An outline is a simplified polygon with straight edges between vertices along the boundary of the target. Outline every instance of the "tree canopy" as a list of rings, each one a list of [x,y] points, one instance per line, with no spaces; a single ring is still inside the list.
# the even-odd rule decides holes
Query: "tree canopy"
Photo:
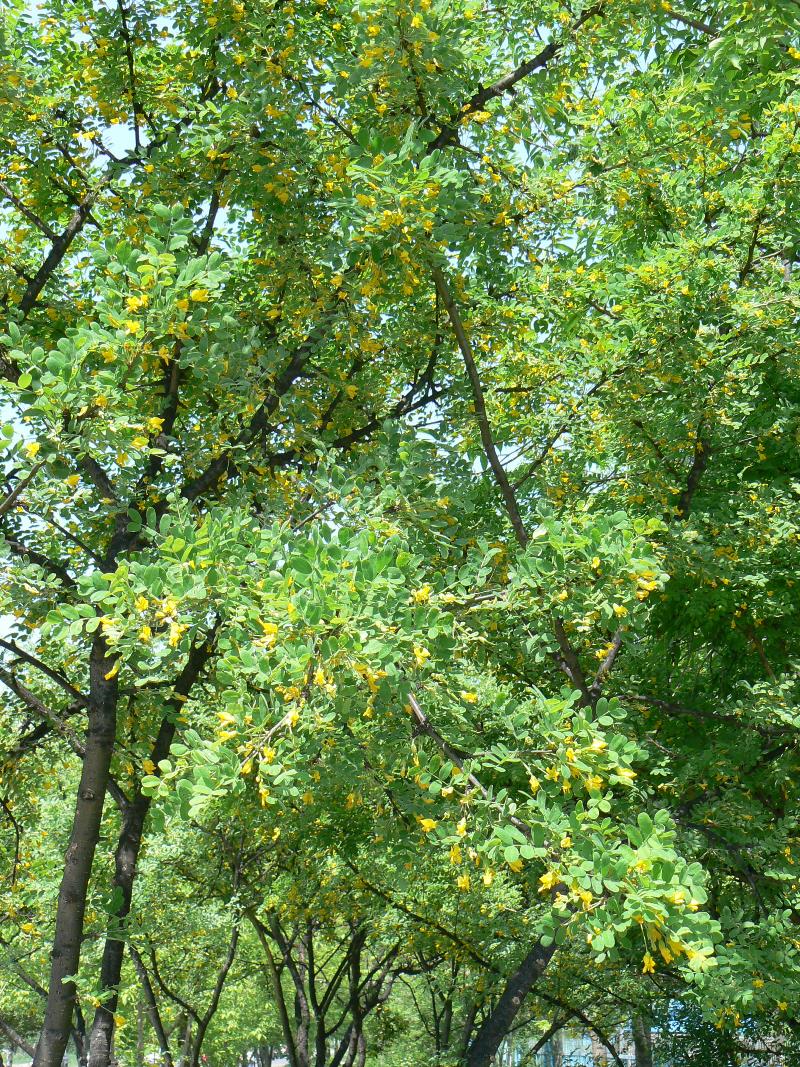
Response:
[[[81,1063],[270,1064],[280,1051],[292,1067],[489,1067],[520,1033],[528,1053],[574,1022],[620,1063],[612,1035],[632,1018],[638,1063],[647,1067],[653,1018],[679,1056],[734,1056],[764,1040],[792,1056],[800,1019],[799,750],[800,394],[798,347],[800,212],[800,10],[795,0],[534,2],[466,0],[6,0],[0,10],[0,395],[3,413],[0,518],[0,1031],[38,1067],[58,1067],[70,1045]]]

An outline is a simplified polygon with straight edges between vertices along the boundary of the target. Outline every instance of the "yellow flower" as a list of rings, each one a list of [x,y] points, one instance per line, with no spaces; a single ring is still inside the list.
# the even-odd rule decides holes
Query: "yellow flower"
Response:
[[[494,880],[495,876],[495,872],[490,869],[484,870],[482,878],[483,884],[487,888],[491,886]]]
[[[508,861],[508,866],[513,872],[518,873],[523,869],[523,864],[521,859],[515,859],[517,860]]]
[[[138,333],[141,329],[141,325],[138,321],[132,320],[126,320],[125,325],[126,331],[130,334],[134,335]]]
[[[146,624],[141,627],[138,634],[138,637],[141,642],[145,643],[150,641],[152,637],[152,631],[149,625]]]
[[[152,775],[155,771],[156,767],[152,760],[148,758],[143,761],[142,766],[143,770],[148,774]]]
[[[191,300],[195,302],[207,302],[209,294],[208,289],[198,288],[192,290],[190,293]]]
[[[119,670],[120,661],[118,659],[111,668],[104,676],[105,680],[110,680],[116,676]]]
[[[147,420],[148,429],[152,432],[156,433],[160,432],[163,426],[164,419],[159,417],[152,417]]]
[[[456,843],[451,846],[449,854],[450,863],[454,865],[460,864],[462,861],[462,851],[459,845]]]
[[[565,849],[570,848],[572,844],[572,840],[569,835],[565,835],[560,842],[560,847]]]
[[[435,829],[438,824],[437,820],[429,818],[423,818],[418,816],[417,819],[423,832],[428,833]]]
[[[754,988],[759,989],[764,987],[764,980],[760,978],[756,978],[753,983]]]
[[[270,646],[275,643],[278,631],[278,627],[275,623],[269,622],[258,621],[261,627],[264,635],[260,642],[269,647]]]
[[[145,436],[138,435],[132,440],[131,445],[133,448],[140,449],[146,447],[148,444],[148,440]]]
[[[469,691],[461,691],[461,697],[466,703],[473,704],[477,703],[478,697],[476,693]]]
[[[414,645],[413,649],[413,653],[418,667],[423,667],[428,659],[429,659],[431,654],[426,648]]]
[[[24,449],[27,458],[34,460],[41,448],[39,442],[31,442],[26,445]]]
[[[148,609],[149,603],[146,597],[139,595],[136,599],[134,605],[137,611],[142,612]]]
[[[599,737],[592,740],[591,747],[592,751],[597,752],[601,752],[608,747],[606,741]]]
[[[553,888],[559,881],[559,876],[557,872],[549,871],[542,875],[539,880],[540,884],[540,892],[545,892]]]
[[[419,589],[412,591],[411,600],[415,603],[427,603],[430,599],[430,595],[432,590],[430,584],[425,584]]]
[[[65,483],[72,489],[76,488],[80,481],[80,475],[74,474],[65,478]]]
[[[182,298],[176,301],[176,305],[179,310],[184,311],[188,310],[189,302],[186,298]]]
[[[173,622],[170,626],[169,636],[168,640],[170,647],[175,648],[178,646],[181,638],[188,628],[186,625]]]
[[[457,835],[462,837],[466,835],[467,829],[466,818],[462,818],[458,823],[456,829]]]
[[[655,960],[649,952],[643,956],[643,962],[642,973],[647,974],[655,972]]]
[[[532,794],[535,795],[541,787],[539,779],[532,775],[529,778],[529,786]]]
[[[469,874],[461,874],[457,879],[457,884],[458,888],[467,891],[470,887],[470,878]]]

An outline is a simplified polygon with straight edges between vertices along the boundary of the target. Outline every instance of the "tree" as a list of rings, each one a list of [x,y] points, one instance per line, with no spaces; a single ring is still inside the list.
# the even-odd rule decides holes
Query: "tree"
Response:
[[[303,871],[315,868],[303,835],[344,856],[356,887],[375,864],[436,872],[414,922],[468,907],[470,950],[484,962],[485,997],[464,1006],[464,1064],[487,1067],[533,992],[563,959],[589,972],[610,962],[667,974],[724,1026],[754,1012],[780,1030],[796,1015],[797,661],[796,317],[798,46],[795,9],[776,0],[757,13],[733,1],[706,12],[614,0],[567,11],[550,2],[497,9],[464,2],[270,4],[260,0],[115,4],[49,0],[33,12],[12,7],[3,33],[0,192],[4,462],[1,681],[6,693],[1,848],[9,878],[6,927],[32,915],[30,1004],[45,1003],[35,1067],[57,1067],[73,1033],[92,1067],[107,1067],[111,1053],[142,850],[169,818],[201,823],[218,809],[247,805],[249,832],[293,835]],[[193,1061],[218,1010],[246,919],[235,884],[209,1004],[195,1019]],[[57,885],[33,849],[51,829],[64,860]],[[64,779],[41,806],[42,775]],[[85,947],[87,928],[97,921],[104,947]],[[255,900],[253,932],[267,935]],[[85,1042],[82,1011],[95,1007]]]

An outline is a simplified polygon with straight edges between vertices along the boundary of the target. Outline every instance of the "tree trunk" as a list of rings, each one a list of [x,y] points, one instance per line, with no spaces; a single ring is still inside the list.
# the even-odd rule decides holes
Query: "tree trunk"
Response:
[[[191,1049],[192,1043],[192,1020],[187,1014],[186,1019],[186,1025],[179,1055],[178,1063],[179,1067],[186,1067]]]
[[[33,1067],[60,1067],[71,1031],[76,988],[70,978],[78,971],[88,888],[95,850],[99,837],[102,814],[116,732],[116,710],[118,693],[116,678],[104,678],[113,665],[101,635],[94,639],[90,660],[90,702],[84,756],[72,828],[59,892],[45,1017],[33,1060]]]
[[[355,1063],[355,1067],[365,1067],[366,1061],[367,1050],[365,1037],[362,1031],[359,1035],[357,1045],[357,1053]]]
[[[100,988],[106,995],[96,1010],[90,1035],[88,1067],[108,1067],[115,1024],[114,1019],[118,1004],[120,978],[125,946],[121,928],[107,935],[101,965]],[[120,900],[115,920],[122,927],[130,912],[133,885],[145,816],[149,807],[149,798],[137,797],[123,815],[123,821],[115,856],[115,871],[112,889]]]
[[[520,1009],[527,994],[544,972],[555,951],[555,944],[545,948],[539,943],[530,951],[514,974],[510,976],[496,1006],[484,1021],[469,1046],[464,1061],[465,1067],[489,1067]]]
[[[86,1030],[85,1019],[80,1006],[76,1001],[75,1008],[75,1018],[72,1033],[73,1042],[79,1067],[87,1067],[87,1060],[88,1048],[86,1038]]]
[[[146,1006],[140,993],[137,1003],[137,1036],[135,1054],[135,1067],[144,1067],[145,1029]]]
[[[563,1036],[561,1032],[557,1032],[554,1036],[552,1041],[553,1055],[553,1067],[563,1067]]]
[[[210,1003],[204,1015],[197,1020],[197,1030],[194,1042],[191,1049],[190,1067],[199,1067],[203,1045],[208,1028],[218,1008],[221,995],[236,954],[240,935],[240,928],[238,921],[232,933],[226,957],[219,971]]]
[[[452,999],[448,997],[445,1002],[439,1026],[436,1030],[440,1036],[440,1051],[448,1050],[451,1044],[452,1032],[453,1006]]]
[[[298,1067],[310,1067],[310,1020],[305,999],[295,992],[294,1008],[295,1022],[295,1043]]]
[[[293,1031],[287,1008],[279,971],[272,951],[268,941],[265,928],[251,911],[245,914],[255,929],[267,961],[266,969],[272,988],[274,1001],[278,1015],[289,1062],[289,1067],[299,1067]]]
[[[115,870],[112,888],[120,900],[115,918],[119,926],[117,931],[112,930],[106,937],[101,965],[100,986],[103,996],[94,1016],[89,1043],[89,1067],[109,1067],[125,945],[123,930],[130,911],[139,853],[146,819],[153,799],[137,789],[133,799],[122,809],[122,824],[115,854]],[[191,691],[213,650],[218,623],[215,623],[207,637],[198,641],[191,650],[184,666],[175,682],[173,694],[166,703],[167,711],[160,724],[149,758],[155,766],[168,756],[175,733],[177,720]]]
[[[465,1057],[478,1009],[478,1002],[476,998],[475,1000],[470,1001],[466,1009],[454,1051],[455,1055],[453,1059],[460,1064]]]
[[[139,978],[141,987],[148,1010],[150,1020],[157,1037],[164,1067],[173,1067],[173,1061],[169,1043],[149,976],[137,948],[131,944],[128,948]]]
[[[634,1046],[636,1067],[653,1067],[651,1021],[648,1015],[637,1014],[632,1017],[632,1031]]]

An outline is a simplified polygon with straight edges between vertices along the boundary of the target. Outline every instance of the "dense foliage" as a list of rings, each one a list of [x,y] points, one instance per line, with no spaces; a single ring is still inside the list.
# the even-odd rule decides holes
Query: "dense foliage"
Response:
[[[58,1067],[69,1043],[82,1062],[270,1063],[280,1049],[293,1067],[432,1064],[487,1067],[512,1039],[528,1053],[569,1024],[590,1029],[601,1056],[618,1057],[612,1035],[632,1021],[638,1062],[647,1067],[654,1017],[672,1056],[738,1056],[756,1039],[789,1055],[800,1012],[798,608],[800,396],[797,263],[800,240],[800,10],[794,0],[725,0],[676,10],[668,1],[603,0],[581,9],[549,0],[304,0],[45,0],[34,7],[5,0],[0,57],[0,386],[3,410],[0,613],[0,1030],[39,1067]]]

